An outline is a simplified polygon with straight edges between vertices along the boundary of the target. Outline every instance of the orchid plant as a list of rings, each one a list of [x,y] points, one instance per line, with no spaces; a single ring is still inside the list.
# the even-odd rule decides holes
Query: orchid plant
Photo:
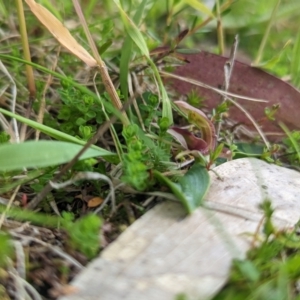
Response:
[[[208,170],[211,165],[213,161],[217,158],[222,150],[223,144],[216,148],[216,143],[217,139],[214,125],[202,111],[192,106],[186,102],[182,101],[175,101],[174,103],[183,115],[186,117],[190,124],[194,125],[201,132],[201,137],[197,137],[192,131],[186,128],[182,128],[177,126],[172,126],[167,132],[175,138],[181,145],[186,151],[180,153],[179,156],[187,154],[191,154],[195,157],[199,157],[203,159]]]

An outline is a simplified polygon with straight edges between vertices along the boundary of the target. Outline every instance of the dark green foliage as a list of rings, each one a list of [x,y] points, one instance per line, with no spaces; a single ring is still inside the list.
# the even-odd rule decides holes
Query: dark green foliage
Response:
[[[145,92],[142,97],[143,101],[142,102],[140,98],[139,105],[139,107],[144,124],[147,127],[149,127],[151,122],[152,122],[162,115],[161,114],[159,110],[157,110],[158,105],[159,101],[158,96],[149,92]]]
[[[144,143],[137,139],[138,131],[138,126],[134,124],[129,126],[123,130],[123,135],[126,141],[127,145],[127,152],[124,156],[124,162],[123,160],[124,168],[124,174],[122,178],[123,181],[128,183],[138,190],[142,190],[146,189],[149,183],[149,174],[147,164],[146,166],[148,156],[146,154],[147,149]]]
[[[84,94],[77,89],[62,82],[62,88],[58,90],[62,103],[59,109],[57,117],[59,123],[51,121],[52,127],[55,123],[55,128],[60,130],[64,132],[86,141],[90,139],[95,133],[99,125],[105,121],[104,116],[100,102],[96,102],[94,98],[89,95]]]
[[[156,95],[146,91],[138,102],[138,106],[140,110],[144,126],[148,127],[152,135],[156,137],[156,139],[148,138],[138,125],[139,119],[132,113],[132,119],[138,124],[132,124],[123,129],[122,135],[125,139],[127,147],[127,151],[123,156],[123,168],[124,172],[122,180],[139,190],[144,190],[150,187],[154,182],[151,178],[151,170],[154,169],[166,170],[167,168],[162,163],[170,161],[170,146],[165,142],[170,140],[170,136],[168,136],[166,132],[169,127],[169,120],[165,117],[161,118],[161,113],[157,108],[159,100]],[[159,128],[152,126],[151,123],[157,121]]]
[[[5,132],[4,131],[0,131],[0,144],[8,142],[10,140],[10,136]]]

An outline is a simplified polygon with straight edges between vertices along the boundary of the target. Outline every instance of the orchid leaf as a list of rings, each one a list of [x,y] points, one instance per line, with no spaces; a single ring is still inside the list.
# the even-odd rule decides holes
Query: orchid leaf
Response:
[[[209,174],[207,170],[204,166],[199,163],[195,163],[188,171],[184,176],[179,179],[178,183],[173,182],[168,178],[159,172],[154,170],[154,176],[158,179],[166,184],[170,188],[173,193],[180,201],[184,207],[188,214],[190,214],[201,205],[210,185],[210,178]]]

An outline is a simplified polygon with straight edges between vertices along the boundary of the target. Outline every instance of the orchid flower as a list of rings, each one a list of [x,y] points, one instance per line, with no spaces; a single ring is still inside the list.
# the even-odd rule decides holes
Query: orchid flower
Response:
[[[205,155],[209,154],[209,152],[214,150],[216,145],[216,139],[215,128],[213,124],[201,110],[194,107],[183,101],[175,101],[175,103],[179,109],[187,118],[190,123],[194,125],[200,130],[201,134],[201,138],[196,137],[192,132],[187,129],[182,128],[174,126],[170,128],[167,132],[173,136],[185,149],[193,151],[198,151],[202,154]]]

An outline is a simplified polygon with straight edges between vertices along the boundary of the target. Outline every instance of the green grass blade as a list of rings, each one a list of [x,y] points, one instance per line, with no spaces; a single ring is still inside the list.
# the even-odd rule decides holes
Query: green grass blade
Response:
[[[291,62],[291,74],[292,82],[295,86],[299,88],[300,86],[300,31],[299,31],[296,38],[294,45],[292,57]]]
[[[124,25],[126,30],[126,31],[131,38],[141,51],[143,55],[145,55],[149,60],[150,56],[149,51],[146,43],[140,31],[126,13],[121,6],[120,7],[119,1],[115,0],[114,1],[118,8]]]
[[[132,57],[132,40],[128,33],[123,44],[120,61],[120,85],[122,93],[126,101],[128,98],[128,82],[129,64]],[[136,24],[139,24],[146,9],[148,0],[143,0],[136,12],[133,18],[133,22]]]
[[[284,123],[280,122],[279,123],[279,124],[282,129],[286,134],[290,140],[293,147],[295,151],[298,158],[298,161],[300,161],[300,149],[299,145],[295,139],[294,139],[292,134],[288,128]]]
[[[146,58],[147,59],[154,74],[158,83],[159,88],[163,106],[162,109],[162,116],[168,118],[170,126],[173,122],[173,119],[171,103],[168,97],[167,93],[163,84],[157,68],[153,62],[150,56],[148,48],[143,36],[140,31],[134,23],[122,8],[117,0],[114,0],[118,8],[126,30],[128,34],[139,49]]]

